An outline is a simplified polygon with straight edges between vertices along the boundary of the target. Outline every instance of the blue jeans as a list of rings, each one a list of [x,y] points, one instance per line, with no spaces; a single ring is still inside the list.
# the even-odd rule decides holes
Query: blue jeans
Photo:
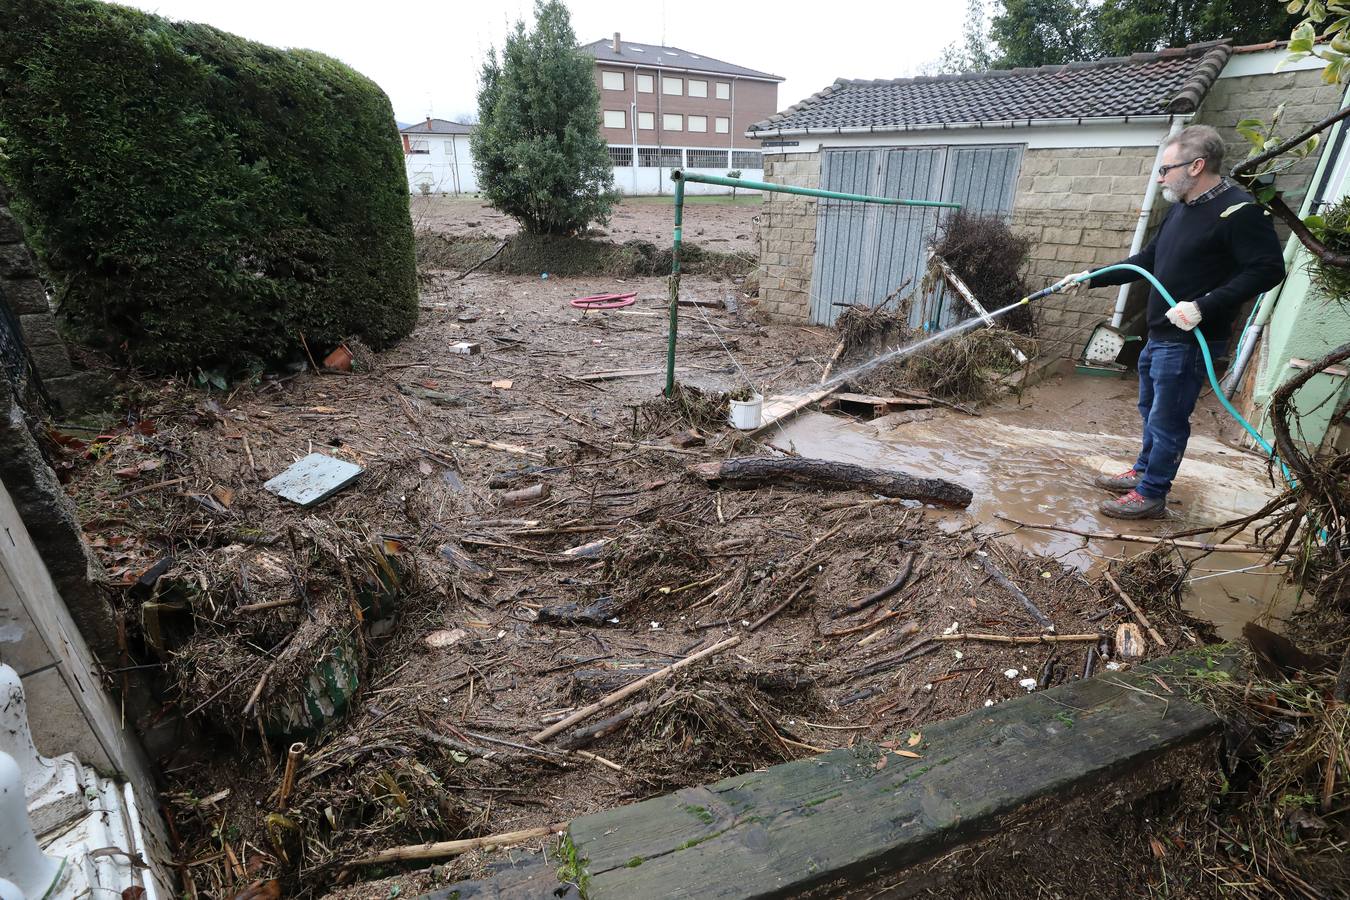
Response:
[[[1143,438],[1141,451],[1133,467],[1141,476],[1137,492],[1148,499],[1160,499],[1167,495],[1180,465],[1190,434],[1190,418],[1202,388],[1208,381],[1203,357],[1197,340],[1190,338],[1183,342],[1159,342],[1149,339],[1138,360],[1139,390],[1138,408],[1143,420]],[[1217,357],[1226,349],[1224,342],[1210,342],[1211,355]]]

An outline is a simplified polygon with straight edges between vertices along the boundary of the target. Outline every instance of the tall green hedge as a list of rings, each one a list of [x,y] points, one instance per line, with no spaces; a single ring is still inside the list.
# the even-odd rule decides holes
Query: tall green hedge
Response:
[[[92,0],[5,0],[0,5],[0,137],[5,137],[3,166],[31,242],[54,280],[65,318],[78,334],[147,369],[242,368],[294,355],[302,332],[315,352],[355,333],[377,348],[411,332],[417,317],[416,276],[406,180],[391,104],[374,82],[318,52],[274,49],[203,25],[179,22]]]

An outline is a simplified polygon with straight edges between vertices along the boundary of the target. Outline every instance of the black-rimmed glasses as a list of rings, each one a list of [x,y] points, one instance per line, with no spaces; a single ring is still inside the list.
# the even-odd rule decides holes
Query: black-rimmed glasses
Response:
[[[1186,162],[1159,166],[1157,170],[1158,177],[1165,177],[1169,171],[1190,165],[1196,161],[1203,159],[1203,157],[1198,157]]]

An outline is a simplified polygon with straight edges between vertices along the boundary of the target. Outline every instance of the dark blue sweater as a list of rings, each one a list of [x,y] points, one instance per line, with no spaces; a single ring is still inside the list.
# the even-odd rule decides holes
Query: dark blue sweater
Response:
[[[1285,275],[1281,247],[1268,212],[1254,202],[1252,195],[1234,184],[1213,198],[1192,207],[1180,202],[1171,207],[1153,240],[1139,253],[1123,261],[1151,271],[1179,303],[1187,299],[1198,304],[1202,318],[1199,328],[1208,341],[1227,340],[1233,320],[1244,302],[1277,285]],[[1169,306],[1154,287],[1149,294],[1147,318],[1149,340],[1174,342],[1191,340],[1190,334],[1172,325],[1165,315]],[[1124,269],[1090,279],[1090,288],[1131,283],[1142,277]]]

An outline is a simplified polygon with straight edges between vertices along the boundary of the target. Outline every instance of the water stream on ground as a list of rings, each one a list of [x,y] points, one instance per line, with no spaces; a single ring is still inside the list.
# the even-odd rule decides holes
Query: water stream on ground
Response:
[[[1028,551],[1057,557],[1063,563],[1095,575],[1107,559],[1133,555],[1148,549],[1146,544],[1084,539],[1072,534],[1016,527],[1004,519],[1055,524],[1086,531],[1156,535],[1228,521],[1259,509],[1274,492],[1261,459],[1223,444],[1212,435],[1213,427],[1197,427],[1171,495],[1167,520],[1124,523],[1101,516],[1096,505],[1111,495],[1092,485],[1094,475],[1125,470],[1137,451],[1139,421],[1132,414],[1132,388],[1115,379],[1067,378],[1055,385],[1039,387],[1026,405],[990,411],[978,419],[945,412],[901,413],[867,422],[808,412],[784,424],[771,439],[777,447],[800,454],[948,479],[972,489],[975,499],[965,512],[928,512],[953,530],[976,521],[984,532],[999,532]],[[1184,604],[1190,613],[1214,622],[1222,638],[1236,638],[1246,621],[1287,616],[1296,601],[1296,591],[1284,582],[1283,568],[1262,565],[1263,556],[1241,553],[1213,553],[1198,561],[1190,574]],[[1213,410],[1197,411],[1197,426],[1211,426]],[[1230,539],[1245,544],[1253,535],[1248,530]]]

